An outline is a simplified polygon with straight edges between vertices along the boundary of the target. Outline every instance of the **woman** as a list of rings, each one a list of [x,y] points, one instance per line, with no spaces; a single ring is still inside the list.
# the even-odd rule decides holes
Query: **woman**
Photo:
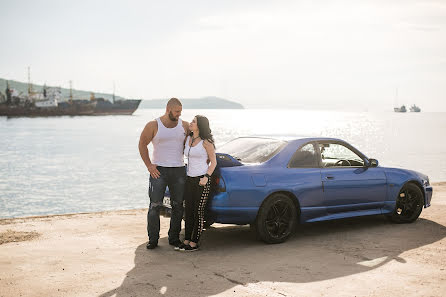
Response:
[[[213,137],[209,125],[208,118],[198,115],[191,121],[189,128],[191,132],[187,138],[185,144],[184,154],[187,158],[187,175],[184,194],[185,202],[185,239],[183,243],[179,248],[180,251],[195,251],[199,249],[199,240],[203,230],[205,209],[210,190],[211,176],[216,166],[216,157]]]

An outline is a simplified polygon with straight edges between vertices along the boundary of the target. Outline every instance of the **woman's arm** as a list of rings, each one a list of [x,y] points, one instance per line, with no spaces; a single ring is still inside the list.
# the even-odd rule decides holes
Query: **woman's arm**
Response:
[[[213,144],[206,140],[203,143],[203,145],[208,155],[208,160],[209,158],[210,164],[207,173],[208,175],[212,175],[215,169],[217,164],[216,157],[215,149]]]
[[[208,158],[210,162],[210,164],[207,171],[207,173],[210,177],[212,175],[215,169],[217,164],[216,157],[215,149],[213,144],[206,140],[204,140],[203,145],[208,155]],[[200,183],[198,183],[202,186],[206,185],[206,184],[208,181],[209,180],[207,176],[204,176],[204,177],[200,179]]]

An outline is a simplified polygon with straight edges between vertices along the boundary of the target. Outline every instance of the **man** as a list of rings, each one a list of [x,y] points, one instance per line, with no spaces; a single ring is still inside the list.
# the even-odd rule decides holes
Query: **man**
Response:
[[[163,205],[164,194],[167,186],[169,187],[172,212],[168,234],[169,244],[176,247],[180,245],[179,235],[181,228],[181,223],[183,215],[183,195],[186,176],[183,153],[184,141],[189,132],[189,123],[181,120],[182,104],[177,98],[171,98],[167,104],[165,114],[159,118],[148,123],[145,127],[141,134],[139,144],[139,150],[141,157],[150,173],[149,193],[150,203],[147,218],[147,228],[149,240],[147,245],[147,249],[155,249],[158,245],[160,226],[160,221],[159,217],[160,209]],[[152,161],[149,156],[149,152],[147,146],[151,141],[154,146]]]

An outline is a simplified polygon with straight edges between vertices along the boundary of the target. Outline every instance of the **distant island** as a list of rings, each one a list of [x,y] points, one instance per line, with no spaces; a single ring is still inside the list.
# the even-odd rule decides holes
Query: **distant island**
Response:
[[[204,97],[195,99],[191,98],[179,98],[182,103],[184,108],[191,109],[244,109],[243,105],[229,100],[213,96]],[[140,105],[140,108],[153,109],[161,109],[165,108],[168,100],[167,98],[164,99],[143,100]]]

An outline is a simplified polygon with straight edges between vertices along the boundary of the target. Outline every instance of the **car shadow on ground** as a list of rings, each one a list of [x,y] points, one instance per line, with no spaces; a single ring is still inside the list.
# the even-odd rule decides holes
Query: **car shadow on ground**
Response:
[[[406,262],[401,253],[439,241],[446,236],[446,227],[430,220],[420,219],[411,224],[392,224],[382,216],[374,216],[308,224],[297,227],[296,233],[286,243],[270,245],[257,241],[248,226],[219,225],[206,230],[202,238],[201,250],[196,252],[178,252],[168,245],[166,237],[160,240],[160,246],[154,250],[147,250],[144,242],[135,249],[135,267],[129,271],[120,286],[99,296],[101,297],[116,296],[207,296],[220,293],[239,285],[245,285],[262,281],[277,282],[303,283],[326,280],[355,274],[375,269],[391,261]]]

